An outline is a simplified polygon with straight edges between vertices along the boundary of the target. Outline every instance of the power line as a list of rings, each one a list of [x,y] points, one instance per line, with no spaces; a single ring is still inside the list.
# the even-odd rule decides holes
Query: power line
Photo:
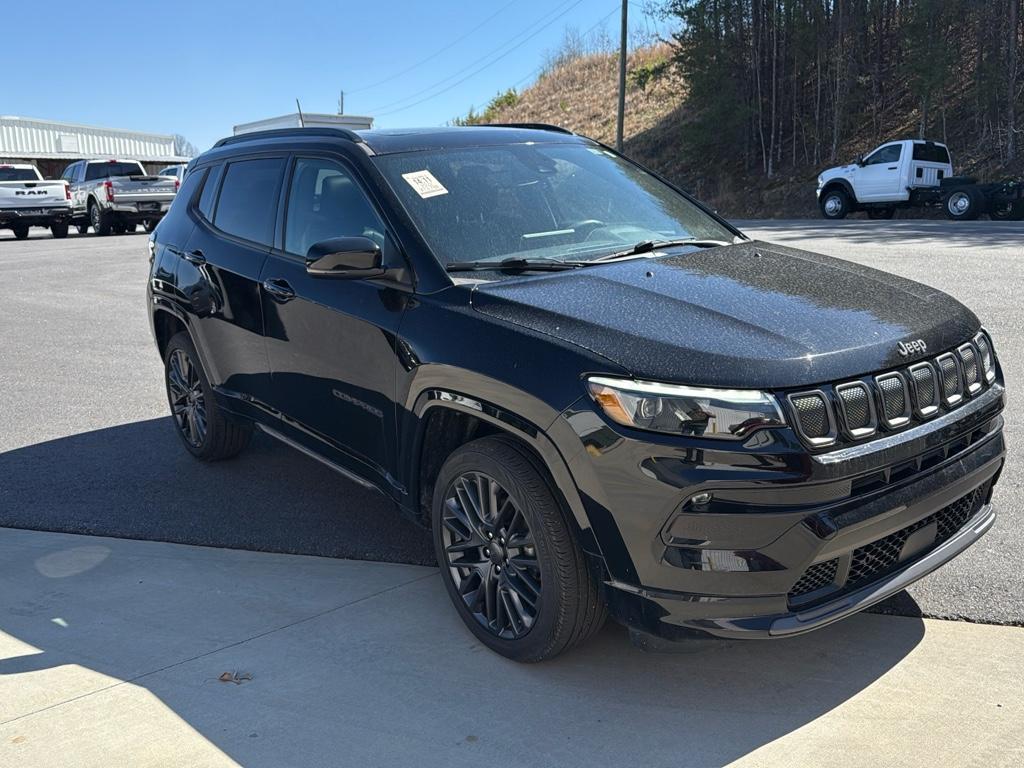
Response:
[[[611,16],[619,11],[620,7],[617,3],[611,10],[585,31],[581,35],[584,39],[596,30],[608,20]],[[518,90],[521,85],[541,74],[544,70],[546,66],[542,65],[533,70],[528,74],[514,83],[513,88]]]
[[[436,58],[467,38],[480,29],[511,6],[515,4],[520,0],[511,0],[470,30],[447,45],[427,57],[392,75],[376,82],[355,89],[347,90],[349,94],[358,93],[375,88],[383,84],[390,82]]]
[[[410,96],[382,106],[368,112],[378,117],[403,111],[449,91],[509,55],[584,1],[576,0],[566,7],[564,3],[560,6],[556,15],[549,19],[550,11],[524,30],[490,53],[473,62],[469,66],[485,61],[496,52],[529,32],[527,36],[513,45],[501,54],[442,89],[422,98],[400,107],[397,106],[417,97]],[[430,91],[458,77],[458,72],[420,91],[426,90]],[[542,22],[539,28],[533,29]],[[393,110],[389,107],[398,107]]]

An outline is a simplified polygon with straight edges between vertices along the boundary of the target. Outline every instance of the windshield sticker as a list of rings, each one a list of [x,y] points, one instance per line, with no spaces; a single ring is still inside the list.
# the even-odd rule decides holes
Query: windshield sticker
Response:
[[[402,174],[402,176],[417,193],[424,199],[446,194],[448,190],[433,176],[429,170],[424,170]]]

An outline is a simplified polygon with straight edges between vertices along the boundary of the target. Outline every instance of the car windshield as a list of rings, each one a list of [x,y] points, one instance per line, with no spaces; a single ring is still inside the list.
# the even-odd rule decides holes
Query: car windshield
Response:
[[[86,180],[123,176],[140,175],[145,175],[139,164],[132,162],[111,162],[92,163],[87,166],[86,173]]]
[[[638,243],[687,240],[733,242],[736,234],[652,175],[595,144],[542,144],[476,147],[437,151],[422,151],[378,156],[373,158],[442,264],[517,259],[591,261],[632,248]]]
[[[0,167],[0,181],[38,181],[39,179],[34,169],[28,168],[24,168]]]

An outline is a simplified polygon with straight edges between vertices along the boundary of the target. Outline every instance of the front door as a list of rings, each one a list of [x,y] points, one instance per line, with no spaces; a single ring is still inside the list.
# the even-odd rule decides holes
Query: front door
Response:
[[[856,170],[856,190],[858,200],[862,202],[883,201],[894,201],[907,198],[906,190],[901,189],[901,180],[900,165],[902,144],[895,143],[882,146],[865,158],[863,166]]]
[[[272,404],[295,426],[310,445],[384,488],[391,484],[396,413],[394,400],[396,381],[395,336],[406,301],[399,291],[378,282],[309,275],[305,267],[305,256],[312,244],[335,237],[368,236],[385,248],[387,228],[349,166],[329,157],[296,157],[291,165],[284,220],[283,250],[275,250],[267,260],[261,279],[266,345],[271,370]]]

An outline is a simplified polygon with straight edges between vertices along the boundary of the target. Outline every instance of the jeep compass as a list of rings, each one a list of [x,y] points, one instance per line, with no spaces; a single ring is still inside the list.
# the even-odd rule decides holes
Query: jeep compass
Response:
[[[431,529],[442,581],[460,617],[482,644],[512,659],[537,662],[592,637],[609,614],[639,636],[677,640],[703,634],[734,638],[786,637],[827,625],[890,596],[964,551],[993,525],[992,492],[1004,462],[1002,374],[991,339],[970,310],[934,288],[845,261],[751,240],[680,190],[598,142],[547,125],[355,132],[326,128],[286,129],[230,137],[192,162],[172,207],[150,240],[149,310],[174,423],[185,449],[204,462],[238,455],[257,429],[393,500],[400,510]]]

